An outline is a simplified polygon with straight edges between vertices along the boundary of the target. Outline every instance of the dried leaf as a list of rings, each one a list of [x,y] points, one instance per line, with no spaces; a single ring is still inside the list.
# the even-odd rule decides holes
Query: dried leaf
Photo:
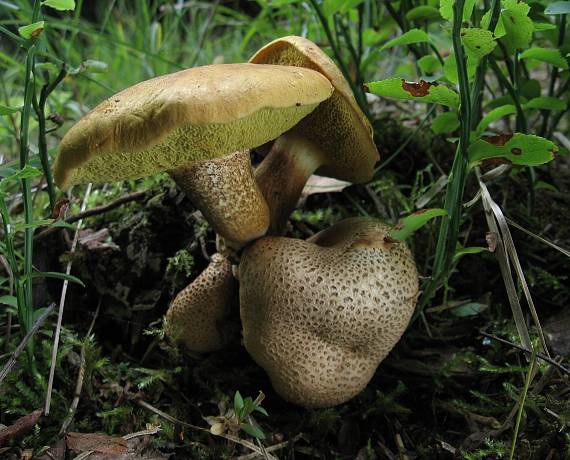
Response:
[[[109,436],[105,434],[97,433],[83,433],[71,432],[66,435],[67,445],[69,449],[81,452],[86,451],[92,451],[117,455],[125,453],[127,451],[128,445],[127,441],[120,437]]]
[[[308,180],[302,192],[302,197],[306,197],[313,194],[326,193],[331,193],[340,192],[346,188],[352,185],[352,183],[331,178],[317,175],[312,175]]]

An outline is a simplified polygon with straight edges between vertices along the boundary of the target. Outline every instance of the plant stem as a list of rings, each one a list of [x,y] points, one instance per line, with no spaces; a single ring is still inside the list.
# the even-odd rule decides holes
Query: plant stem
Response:
[[[444,207],[449,217],[442,220],[440,228],[434,265],[434,277],[433,282],[439,282],[447,273],[456,247],[462,211],[461,207],[467,169],[467,150],[469,145],[471,125],[471,101],[465,56],[461,42],[460,32],[465,0],[458,0],[454,5],[453,33],[452,34],[454,51],[456,58],[458,72],[460,99],[460,116],[461,120],[460,137],[447,188]]]
[[[519,405],[514,429],[513,436],[509,458],[509,460],[513,460],[514,456],[521,421],[527,394],[529,389],[530,384],[533,378],[535,373],[536,357],[536,352],[533,352],[530,363],[522,393],[519,401]]]
[[[29,127],[35,83],[33,78],[34,56],[36,48],[35,44],[31,44],[27,51],[25,71],[24,96],[24,102],[22,110],[20,127],[20,168],[23,169],[27,166],[29,157]],[[31,225],[33,220],[33,213],[30,178],[24,178],[21,180],[24,209],[24,221],[31,226],[25,229],[24,238],[24,277],[32,272],[33,242],[33,234],[34,230]],[[23,309],[24,313],[21,317],[25,319],[22,325],[22,334],[24,335],[32,328],[33,317],[32,279],[27,279],[24,284],[23,304],[18,304],[18,310]],[[40,376],[35,369],[33,340],[29,340],[27,348],[28,359],[33,375]],[[34,0],[32,22],[37,22],[39,17],[41,4],[39,0]]]

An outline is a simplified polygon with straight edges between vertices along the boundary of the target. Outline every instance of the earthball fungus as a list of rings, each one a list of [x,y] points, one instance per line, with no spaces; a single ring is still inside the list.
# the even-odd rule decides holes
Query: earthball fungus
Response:
[[[233,241],[245,242],[265,234],[269,221],[269,209],[254,180],[247,149],[255,147],[274,139],[295,125],[331,95],[333,90],[329,81],[316,71],[285,66],[242,64],[222,64],[199,67],[147,80],[124,90],[104,101],[73,126],[61,141],[59,154],[54,165],[55,182],[62,188],[75,184],[108,182],[141,177],[168,170],[181,188],[201,211],[217,233]]]
[[[240,305],[244,345],[255,361],[267,372],[276,391],[286,400],[305,407],[329,407],[345,402],[361,391],[371,379],[378,365],[390,351],[402,335],[413,313],[418,293],[418,276],[413,258],[405,244],[388,237],[389,226],[377,221],[363,218],[350,218],[336,224],[305,241],[282,237],[263,237],[244,250],[239,268],[240,290]]]
[[[230,310],[237,296],[237,284],[232,274],[232,267],[230,262],[220,254],[216,253],[211,258],[209,266],[189,285],[178,294],[172,302],[166,315],[165,333],[173,342],[183,344],[189,351],[200,352],[210,352],[218,350],[228,341],[231,331],[227,321]]]

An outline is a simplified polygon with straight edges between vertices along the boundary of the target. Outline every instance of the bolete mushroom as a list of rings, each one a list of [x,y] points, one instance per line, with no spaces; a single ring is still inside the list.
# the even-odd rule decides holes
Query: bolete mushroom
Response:
[[[309,176],[315,172],[319,174],[355,183],[367,182],[372,178],[373,166],[379,159],[379,154],[373,140],[373,130],[365,115],[361,111],[342,73],[331,59],[314,43],[302,37],[288,36],[276,40],[263,47],[250,59],[250,63],[294,66],[316,70],[325,76],[335,88],[332,96],[321,104],[309,115],[275,141],[269,153],[256,170],[255,176],[272,214],[269,234],[282,235],[288,217],[293,209]]]
[[[270,141],[289,129],[331,95],[333,89],[327,79],[315,71],[293,67],[245,64],[222,64],[199,67],[151,79],[128,88],[104,101],[73,126],[61,141],[59,154],[54,165],[55,182],[62,188],[75,184],[91,182],[105,182],[142,177],[168,170],[182,189],[200,209],[217,233],[233,241],[244,242],[263,235],[270,220],[267,206],[254,181],[248,153],[242,151]]]
[[[237,295],[237,284],[232,274],[232,267],[230,262],[220,254],[216,253],[212,255],[209,266],[190,284],[178,294],[172,302],[166,314],[165,333],[172,342],[181,344],[191,351],[203,353],[215,351],[221,349],[231,336],[231,329],[226,321],[230,312],[231,306],[235,302]]]
[[[290,402],[307,407],[329,407],[345,402],[361,391],[372,377],[378,365],[401,337],[413,313],[418,293],[418,276],[413,258],[405,244],[389,238],[387,225],[372,219],[350,218],[336,224],[305,241],[282,237],[268,236],[260,239],[244,250],[239,268],[240,290],[240,306],[244,345],[252,357],[268,374],[277,393]]]

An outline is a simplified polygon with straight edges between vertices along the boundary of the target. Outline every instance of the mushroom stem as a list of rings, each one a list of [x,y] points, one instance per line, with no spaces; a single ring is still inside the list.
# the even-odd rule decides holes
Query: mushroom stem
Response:
[[[324,156],[316,144],[301,135],[289,132],[280,136],[274,143],[269,153],[255,171],[255,178],[264,197],[269,207],[270,213],[269,235],[283,235],[288,217],[294,209],[304,186],[309,178],[324,162]]]
[[[240,243],[244,243],[264,235],[269,224],[269,210],[266,202],[254,178],[248,151],[242,151],[211,160],[198,161],[186,166],[177,168],[169,172],[178,185],[211,224],[215,232],[230,240]]]

